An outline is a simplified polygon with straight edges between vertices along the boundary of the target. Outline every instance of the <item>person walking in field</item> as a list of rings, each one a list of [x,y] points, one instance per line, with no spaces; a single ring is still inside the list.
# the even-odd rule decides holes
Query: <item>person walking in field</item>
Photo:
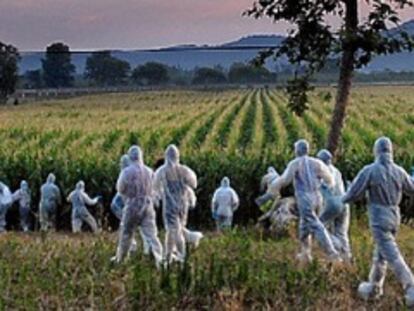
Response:
[[[197,198],[193,188],[186,186],[185,193],[185,197],[186,197],[184,210],[181,216],[181,221],[183,226],[183,230],[185,241],[190,244],[197,248],[200,242],[200,240],[205,236],[201,233],[202,232],[189,230],[187,227],[188,221],[188,216],[189,210],[192,210],[196,208],[197,202]]]
[[[113,214],[117,217],[119,221],[122,221],[122,215],[125,205],[124,201],[121,194],[118,191],[111,202],[111,210]],[[149,244],[146,240],[144,235],[142,232],[141,228],[139,228],[139,232],[141,236],[143,243],[143,252],[146,256],[150,254],[150,249]],[[130,162],[129,155],[125,154],[121,157],[120,161],[120,165],[121,171],[129,166],[131,161]],[[130,252],[134,252],[137,251],[137,242],[135,238],[132,238],[131,247]]]
[[[260,207],[265,204],[269,201],[274,199],[272,195],[271,194],[267,192],[271,185],[273,181],[274,181],[280,176],[274,167],[270,166],[267,171],[267,172],[262,178],[260,186],[260,190],[263,194],[264,191],[264,194],[256,199],[255,203]]]
[[[13,193],[12,197],[14,202],[18,201],[19,207],[20,225],[22,230],[25,232],[28,232],[30,223],[29,223],[31,204],[31,192],[29,186],[27,182],[23,180],[20,185],[20,189]]]
[[[238,208],[240,203],[239,198],[236,192],[230,185],[230,180],[228,177],[224,177],[221,182],[221,186],[216,190],[213,196],[212,203],[212,211],[213,217],[216,223],[217,229],[219,232],[225,229],[231,228],[233,221],[233,217],[234,213]]]
[[[180,156],[178,148],[174,145],[170,145],[166,150],[165,155],[165,163],[156,171],[154,179],[154,187],[155,195],[162,200],[163,206],[163,219],[166,232],[165,245],[165,256],[168,262],[176,260],[180,262],[184,262],[186,255],[186,243],[185,239],[183,218],[186,212],[189,197],[188,188],[196,189],[197,185],[197,177],[193,170],[184,165],[180,164]]]
[[[85,191],[85,184],[83,181],[79,181],[76,185],[76,189],[69,194],[67,201],[72,204],[72,213],[71,217],[72,225],[72,229],[73,233],[80,233],[83,222],[86,222],[91,228],[94,233],[98,233],[99,231],[97,223],[95,219],[87,209],[87,205],[92,206],[96,205],[99,201],[99,197],[92,199],[89,196]]]
[[[12,203],[12,195],[10,191],[9,187],[2,182],[0,182],[0,233],[6,231],[6,215],[9,208],[11,207]]]
[[[272,182],[276,180],[280,176],[276,170],[273,166],[269,166],[271,167],[268,167],[267,172],[262,178],[261,182],[260,187],[261,192],[265,192],[269,189]]]
[[[197,248],[200,242],[204,237],[203,233],[199,231],[192,231],[187,228],[189,211],[195,209],[197,204],[197,198],[194,190],[189,186],[185,186],[185,192],[184,209],[180,216],[183,227],[183,233],[185,241],[189,244]],[[162,197],[155,195],[155,202],[156,207],[161,206],[163,199]],[[158,159],[155,165],[156,170],[164,165],[165,159]],[[177,254],[177,250],[175,247],[172,252],[174,258],[179,257],[183,257]]]
[[[55,175],[51,173],[48,175],[46,183],[41,186],[41,197],[39,205],[39,213],[41,229],[43,231],[48,231],[49,227],[50,228],[56,229],[56,219],[57,207],[62,204],[61,200],[62,200],[60,191],[58,187],[55,183],[56,179]]]
[[[414,277],[412,272],[405,261],[396,242],[396,236],[400,223],[400,210],[399,205],[402,199],[403,192],[410,195],[414,195],[414,179],[401,167],[395,164],[393,158],[393,148],[391,140],[386,137],[380,137],[375,143],[374,148],[375,162],[364,167],[359,173],[342,199],[343,203],[349,203],[365,197],[368,192],[368,212],[370,225],[375,244],[375,248],[368,282],[363,282],[359,285],[358,292],[361,297],[365,299],[381,296],[388,266],[390,266],[397,279],[402,285],[405,292],[405,297],[407,306],[414,307]]]
[[[277,178],[271,185],[270,192],[274,197],[278,197],[281,189],[293,183],[295,190],[295,197],[299,213],[299,237],[301,245],[301,251],[297,257],[300,261],[308,262],[312,260],[311,249],[311,241],[313,235],[324,251],[332,261],[341,261],[340,255],[335,248],[329,233],[318,217],[317,212],[322,207],[322,196],[320,190],[322,180],[330,188],[334,186],[334,180],[327,166],[320,160],[309,156],[309,143],[305,140],[300,140],[295,143],[295,150],[296,158],[290,162],[281,177]]]
[[[122,212],[125,205],[121,195],[118,191],[112,200],[110,208],[112,213],[120,220],[122,219]],[[130,165],[130,160],[128,154],[123,154],[120,160],[120,170],[121,172]]]
[[[128,155],[131,161],[130,165],[121,172],[117,182],[117,189],[125,203],[119,234],[118,246],[115,257],[111,260],[117,263],[121,263],[129,253],[132,240],[136,231],[139,227],[148,243],[155,260],[157,267],[159,267],[163,259],[163,253],[162,246],[158,237],[158,230],[156,224],[156,215],[153,204],[153,171],[144,164],[142,150],[137,146],[132,146],[129,150]]]
[[[334,178],[334,185],[332,189],[327,189],[323,183],[322,186],[322,190],[324,198],[324,204],[320,215],[320,219],[329,230],[331,233],[331,237],[335,247],[341,255],[342,259],[348,262],[352,259],[351,249],[349,239],[350,209],[349,204],[342,204],[341,200],[335,200],[345,194],[345,185],[340,172],[332,163],[332,154],[327,150],[324,149],[318,152],[317,157],[319,159],[326,164]],[[340,204],[334,204],[338,202]]]

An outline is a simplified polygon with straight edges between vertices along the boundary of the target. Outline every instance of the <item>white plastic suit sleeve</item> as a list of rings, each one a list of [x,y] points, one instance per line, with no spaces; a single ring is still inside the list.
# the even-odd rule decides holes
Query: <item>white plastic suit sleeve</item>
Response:
[[[328,166],[325,165],[322,161],[318,160],[316,160],[318,170],[318,174],[319,176],[329,188],[333,188],[335,186],[335,182],[334,177],[331,173]]]
[[[232,203],[233,211],[236,211],[238,209],[240,202],[239,198],[236,192],[232,189],[231,188],[232,196]]]
[[[7,186],[3,185],[2,189],[3,189],[1,194],[0,195],[0,204],[4,205],[8,205],[12,203],[12,195],[9,188]]]
[[[88,205],[92,206],[97,204],[98,202],[98,198],[93,198],[95,199],[90,198],[88,194],[84,192],[82,192],[82,197],[85,203]]]
[[[194,171],[192,170],[188,167],[184,165],[182,165],[181,167],[182,173],[181,171],[185,184],[187,185],[193,189],[196,189],[197,187],[197,177]]]
[[[351,184],[351,185],[348,190],[343,197],[342,200],[344,203],[348,203],[356,201],[360,199],[362,199],[366,192],[369,184],[370,176],[369,172],[371,167],[367,166],[366,166],[359,172],[357,176]]]
[[[67,200],[68,202],[72,202],[72,199],[75,193],[75,191],[73,191],[68,195]]]
[[[121,195],[125,195],[128,186],[126,181],[127,181],[125,177],[125,171],[122,171],[120,174],[118,179],[116,188],[119,194],[120,193]]]
[[[20,189],[16,191],[12,194],[12,201],[13,203],[20,200],[22,197],[22,192]]]
[[[272,182],[268,191],[271,195],[275,197],[279,196],[280,191],[282,188],[287,186],[293,182],[295,174],[297,167],[297,161],[293,159],[288,165],[281,177],[277,178]]]
[[[403,191],[408,195],[414,195],[414,178],[408,175],[408,173],[404,172],[402,173],[404,174],[403,181]]]

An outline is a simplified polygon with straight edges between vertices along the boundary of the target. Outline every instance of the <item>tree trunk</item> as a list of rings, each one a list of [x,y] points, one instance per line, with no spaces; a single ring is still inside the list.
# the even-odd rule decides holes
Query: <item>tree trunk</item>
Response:
[[[358,4],[357,0],[344,0],[346,6],[345,29],[346,33],[343,45],[344,50],[342,55],[336,102],[331,122],[327,148],[335,156],[337,152],[346,115],[346,109],[348,105],[350,93],[352,85],[352,80],[354,71],[356,50],[352,38],[356,32],[358,27]]]

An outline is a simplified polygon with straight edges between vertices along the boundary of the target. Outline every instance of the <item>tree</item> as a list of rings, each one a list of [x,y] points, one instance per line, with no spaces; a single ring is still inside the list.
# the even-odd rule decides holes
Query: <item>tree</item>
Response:
[[[69,87],[73,86],[74,79],[75,67],[71,62],[71,53],[68,46],[63,43],[54,43],[47,47],[45,59],[42,59],[43,76],[46,86],[52,88]]]
[[[128,75],[130,71],[130,64],[126,61],[121,60],[116,58],[112,56],[110,51],[100,51],[95,53],[94,53],[87,59],[86,63],[85,74],[85,78],[92,80],[99,86],[113,86],[126,84],[127,82]]]
[[[7,98],[7,96],[14,93],[18,79],[18,62],[20,58],[18,51],[14,46],[5,44],[0,41],[0,102],[4,102]]]
[[[168,69],[166,65],[160,63],[154,62],[149,62],[139,66],[133,70],[132,74],[132,78],[136,83],[146,85],[157,85],[164,84],[168,82],[170,78],[169,79]]]
[[[38,70],[28,70],[25,74],[25,79],[27,80],[26,87],[33,89],[38,89],[42,87],[43,85],[42,77],[42,73],[40,69],[36,69]]]
[[[193,73],[194,72],[190,70],[186,70],[178,66],[169,66],[168,68],[167,66],[169,81],[172,83],[176,85],[182,85],[182,86],[190,84],[192,79]]]
[[[263,67],[254,66],[251,64],[238,63],[234,63],[230,68],[228,78],[231,83],[265,83],[275,81],[275,75],[270,72],[270,71]]]
[[[358,0],[260,0],[254,2],[253,7],[244,13],[257,19],[266,16],[276,22],[284,20],[296,27],[288,33],[287,37],[277,49],[266,50],[259,54],[256,60],[256,64],[263,64],[266,58],[273,56],[277,57],[286,56],[292,64],[306,69],[300,73],[295,72],[294,77],[288,82],[289,104],[290,108],[300,116],[308,107],[307,92],[311,90],[310,80],[314,73],[319,72],[333,55],[339,58],[340,68],[336,101],[331,123],[327,147],[334,155],[338,148],[344,123],[352,85],[352,80],[355,70],[368,64],[375,55],[389,54],[406,50],[411,50],[413,46],[413,39],[404,30],[390,31],[390,25],[398,25],[399,21],[398,10],[413,5],[412,0],[360,0],[368,3],[370,10],[365,21],[360,21]],[[325,21],[331,17],[340,18],[341,26],[336,30]]]
[[[204,67],[196,69],[193,80],[192,81],[193,84],[219,84],[224,83],[227,81],[226,77],[223,72],[217,69],[210,68],[206,67]]]

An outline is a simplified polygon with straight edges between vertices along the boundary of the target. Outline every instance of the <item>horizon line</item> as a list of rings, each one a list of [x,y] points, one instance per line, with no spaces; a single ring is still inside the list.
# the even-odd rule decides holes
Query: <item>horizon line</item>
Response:
[[[234,40],[221,43],[212,44],[204,43],[178,43],[174,45],[170,45],[154,47],[144,48],[97,48],[87,49],[77,48],[69,50],[72,53],[90,53],[106,51],[134,52],[156,52],[170,50],[183,50],[187,49],[189,50],[193,49],[196,50],[207,49],[211,50],[220,48],[225,47],[225,45],[231,44],[246,38],[253,37],[286,37],[286,35],[279,33],[252,33],[241,36]],[[33,49],[27,50],[18,50],[22,53],[29,53],[46,52],[47,47],[54,43],[63,43],[69,46],[71,45],[62,40],[56,40],[46,45],[46,47],[42,50]]]

